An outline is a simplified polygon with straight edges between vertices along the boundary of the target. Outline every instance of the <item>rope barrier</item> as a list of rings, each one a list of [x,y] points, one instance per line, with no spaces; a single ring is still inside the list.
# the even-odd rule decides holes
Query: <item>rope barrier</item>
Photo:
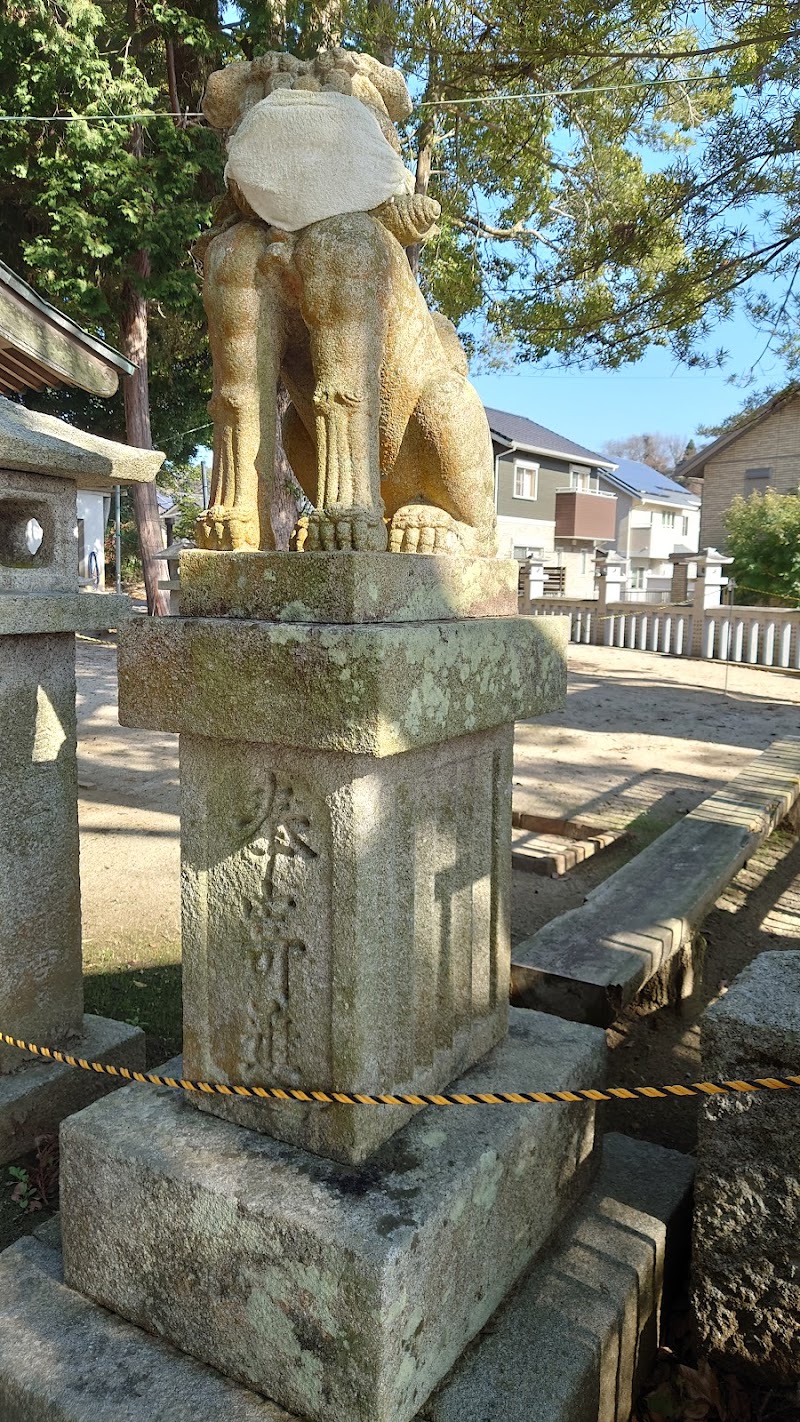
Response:
[[[77,1057],[53,1048],[37,1045],[0,1032],[0,1041],[6,1045],[58,1063],[139,1084],[160,1086],[189,1093],[285,1102],[381,1106],[416,1106],[559,1104],[587,1101],[594,1103],[604,1102],[747,1094],[763,1090],[772,1091],[800,1089],[800,1076],[772,1077],[695,1082],[688,1085],[642,1086],[636,1087],[582,1088],[548,1091],[516,1091],[378,1094],[279,1087],[237,1085],[169,1077]]]

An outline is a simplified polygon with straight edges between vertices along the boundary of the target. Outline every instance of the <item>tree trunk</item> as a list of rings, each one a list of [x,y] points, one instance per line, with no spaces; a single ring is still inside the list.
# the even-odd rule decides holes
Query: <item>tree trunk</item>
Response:
[[[370,19],[371,34],[370,39],[370,51],[380,62],[389,67],[393,67],[395,60],[394,38],[396,25],[395,0],[368,0],[367,9]]]
[[[150,420],[147,350],[148,332],[147,300],[137,286],[134,278],[125,282],[120,330],[120,352],[137,367],[134,374],[124,379],[124,396],[127,443],[142,448],[152,448]],[[165,564],[155,556],[162,551],[163,545],[155,483],[133,483],[132,496],[141,553],[148,611],[152,615],[167,615],[169,610],[167,596],[157,586]],[[135,254],[132,263],[134,272],[143,279],[149,274],[149,256],[143,249]]]

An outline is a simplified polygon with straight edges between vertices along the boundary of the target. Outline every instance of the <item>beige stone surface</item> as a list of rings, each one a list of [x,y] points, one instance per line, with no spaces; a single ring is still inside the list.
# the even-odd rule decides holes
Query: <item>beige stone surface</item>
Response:
[[[564,696],[566,620],[555,618],[474,618],[461,621],[353,626],[255,622],[230,619],[166,619],[135,620],[120,632],[119,650],[119,711],[122,724],[291,747],[385,756],[493,728],[556,706]]]
[[[382,759],[268,747],[185,735],[181,740],[182,915],[185,1071],[193,1078],[375,1093],[437,1090],[489,1051],[505,1034],[508,1014],[509,948],[511,726]],[[197,1097],[202,1108],[340,1161],[362,1160],[406,1120],[411,1111],[342,1111],[328,1106],[237,1102]]]
[[[692,1158],[622,1136],[605,1136],[601,1168],[590,1191],[571,1212],[554,1245],[532,1266],[417,1416],[431,1422],[491,1422],[499,1416],[515,1422],[628,1422],[638,1389],[651,1364],[657,1343],[663,1279],[681,1266],[683,1223],[693,1166]],[[40,1232],[5,1251],[0,1262],[0,1400],[30,1422],[96,1422],[96,1396],[112,1393],[126,1409],[114,1422],[194,1422],[199,1407],[206,1422],[294,1422],[293,1418],[251,1391],[225,1381],[185,1355],[93,1304],[63,1284],[58,1239]],[[61,1366],[53,1373],[47,1349],[28,1350],[19,1339],[30,1328],[57,1348]],[[141,1373],[149,1379],[146,1397],[136,1384]]]
[[[0,1415],[9,1422],[201,1422],[296,1422],[282,1410],[112,1314],[64,1286],[60,1255],[37,1238],[25,1237],[0,1255]]]
[[[165,455],[158,451],[140,449],[96,436],[57,418],[29,409],[0,397],[0,468],[30,472],[42,477],[42,470],[46,470],[48,475],[77,482],[78,486],[102,487],[108,484],[153,481]]]
[[[196,1112],[177,1094],[137,1086],[72,1117],[62,1130],[62,1221],[66,1283],[313,1422],[408,1422],[567,1213],[590,1179],[595,1164],[592,1104],[432,1109],[417,1116],[363,1166],[342,1167]],[[602,1084],[606,1050],[602,1032],[519,1012],[505,1042],[458,1083],[466,1092],[547,1082],[553,1088]]]
[[[81,933],[78,862],[74,641],[70,634],[43,636],[5,636],[0,643],[0,723],[3,728],[3,751],[0,767],[0,1013],[3,1029],[38,1043],[61,1045],[78,1040],[82,1025]],[[19,1069],[20,1053],[5,1047],[0,1054],[0,1073]]]
[[[516,616],[519,566],[515,560],[475,559],[416,554],[399,559],[387,553],[352,552],[346,559],[327,553],[308,553],[301,559],[288,552],[234,552],[216,553],[194,549],[182,553],[180,563],[181,613],[183,617],[222,616],[284,622],[340,623],[434,621],[463,617]]]
[[[311,222],[293,235],[260,219],[229,172],[229,202],[204,240],[204,294],[213,364],[214,461],[210,508],[198,522],[198,542],[209,548],[267,549],[276,546],[270,518],[274,464],[277,385],[282,380],[292,401],[283,420],[283,443],[295,477],[315,511],[298,522],[295,546],[306,549],[468,552],[491,555],[496,549],[491,438],[481,401],[466,379],[466,361],[452,326],[432,317],[411,271],[404,246],[427,235],[438,215],[438,204],[413,195],[382,198],[381,175],[401,146],[391,120],[410,108],[403,77],[368,57],[333,49],[305,63],[273,53],[210,77],[204,110],[212,125],[233,131],[231,155],[247,142],[250,127],[273,109],[287,121],[297,114],[292,146],[302,162],[304,125],[321,104],[365,106],[357,127],[372,126],[380,157],[377,169],[366,155],[355,209],[362,208],[368,187],[377,196],[373,211],[349,210]],[[260,194],[245,176],[246,191],[263,212],[287,214],[307,197],[317,203],[316,156],[310,144],[311,191],[299,188],[278,146],[259,161]],[[338,139],[338,150],[351,149],[354,139]],[[399,192],[403,164],[394,162]],[[259,200],[269,186],[268,208]]]
[[[693,1259],[693,1306],[702,1347],[712,1359],[767,1386],[800,1383],[798,1336],[800,1297],[797,1243],[800,1230],[800,1101],[788,1091],[714,1099],[703,1106],[698,1129],[698,1162]],[[734,982],[727,994],[709,1008],[701,1022],[702,1069],[708,1079],[733,1079],[797,1075],[800,1058],[800,951],[761,953]]]

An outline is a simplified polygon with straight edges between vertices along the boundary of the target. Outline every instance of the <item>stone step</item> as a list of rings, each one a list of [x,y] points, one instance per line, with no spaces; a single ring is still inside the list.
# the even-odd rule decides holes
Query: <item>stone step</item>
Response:
[[[777,741],[742,772],[595,889],[581,906],[556,918],[513,949],[512,1000],[516,1005],[553,1013],[572,1020],[608,1026],[621,1008],[632,1001],[643,987],[689,948],[693,935],[725,886],[764,840],[793,809],[800,794],[800,737]]]
[[[57,1132],[61,1121],[123,1084],[121,1080],[73,1068],[65,1064],[29,1058],[19,1051],[19,1070],[0,1077],[0,1166],[14,1160],[32,1150],[37,1136]],[[90,1059],[129,1067],[134,1070],[145,1070],[145,1036],[141,1030],[126,1023],[87,1014],[83,1017],[83,1036],[71,1049],[75,1054]]]
[[[692,1175],[691,1159],[657,1146],[612,1135],[605,1138],[602,1166],[592,1187],[546,1257],[537,1261],[423,1408],[417,1422],[595,1422],[627,1422],[637,1386],[654,1356],[665,1269],[687,1239],[683,1224]],[[29,1237],[0,1255],[0,1416],[16,1422],[192,1422],[201,1415],[205,1422],[296,1422],[278,1407],[91,1302],[63,1284],[58,1252]]]
[[[658,1344],[663,1287],[688,1259],[689,1205],[694,1165],[690,1156],[616,1134],[604,1138],[602,1165],[593,1186],[543,1259],[537,1260],[419,1413],[424,1422],[602,1422],[628,1422],[638,1390],[654,1358]]]
[[[198,1422],[291,1422],[287,1414],[275,1405],[182,1354],[168,1344],[127,1323],[64,1285],[61,1255],[38,1240],[28,1236],[0,1254],[0,1416],[8,1422]]]

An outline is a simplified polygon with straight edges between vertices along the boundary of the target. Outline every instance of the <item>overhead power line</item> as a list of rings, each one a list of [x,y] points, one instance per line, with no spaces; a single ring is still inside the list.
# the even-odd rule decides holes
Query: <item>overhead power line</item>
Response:
[[[731,82],[726,75],[708,75],[657,79],[644,79],[625,83],[534,91],[517,93],[476,94],[455,98],[421,101],[416,107],[451,107],[455,105],[485,104],[568,98],[642,89],[656,90],[676,86],[681,87],[711,85]],[[0,114],[0,122],[37,122],[41,123],[104,122],[145,122],[161,118],[173,120],[204,119],[203,111],[157,111],[128,114],[58,114],[52,115]]]

